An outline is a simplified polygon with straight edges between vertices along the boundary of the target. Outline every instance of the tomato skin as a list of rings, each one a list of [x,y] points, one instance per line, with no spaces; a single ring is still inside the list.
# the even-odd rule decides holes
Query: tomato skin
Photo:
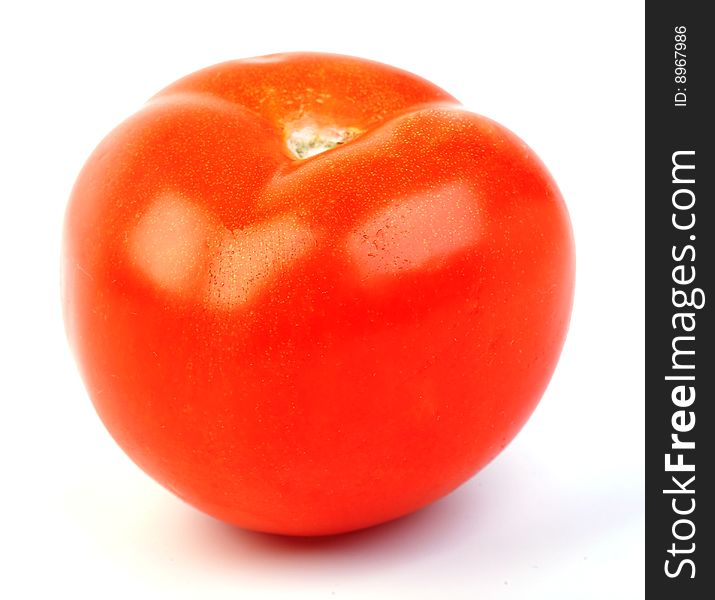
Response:
[[[163,91],[105,138],[80,173],[67,209],[63,251],[63,305],[68,336],[92,401],[111,434],[138,466],[190,504],[225,521],[255,530],[296,535],[331,534],[362,528],[404,515],[443,496],[477,472],[513,438],[536,406],[555,367],[568,326],[574,283],[574,249],[568,215],[559,191],[543,164],[521,140],[498,124],[463,110],[453,98],[429,82],[384,65],[335,55],[287,54],[216,65],[183,79]],[[304,125],[354,127],[355,137],[310,158],[297,159],[287,148],[288,133]]]

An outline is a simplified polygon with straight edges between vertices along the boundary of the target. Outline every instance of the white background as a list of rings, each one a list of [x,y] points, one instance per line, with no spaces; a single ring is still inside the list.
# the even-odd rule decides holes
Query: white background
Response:
[[[0,256],[1,448],[0,543],[3,554],[0,596],[7,598],[397,598],[635,599],[643,597],[643,452],[644,8],[642,2],[436,2],[336,1],[153,3],[145,2],[88,2],[4,3],[0,11],[0,163],[1,167]],[[59,301],[59,249],[64,205],[81,165],[102,137],[161,87],[196,69],[229,59],[293,50],[330,51],[375,59],[417,73],[451,92],[469,108],[500,121],[524,138],[549,166],[570,208],[577,244],[577,293],[572,324],[562,359],[539,408],[521,434],[496,461],[451,496],[412,516],[368,531],[329,539],[295,540],[243,532],[214,521],[180,502],[137,469],[116,447],[94,413],[64,340]]]

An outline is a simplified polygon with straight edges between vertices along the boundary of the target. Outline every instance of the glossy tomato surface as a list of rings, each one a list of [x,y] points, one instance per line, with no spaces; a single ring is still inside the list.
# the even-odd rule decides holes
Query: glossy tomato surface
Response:
[[[75,186],[66,215],[63,252],[63,304],[67,331],[91,399],[113,437],[140,467],[187,502],[220,519],[254,530],[300,535],[329,534],[365,527],[404,515],[448,493],[490,461],[517,433],[537,404],[554,369],[566,332],[573,294],[574,250],[568,215],[558,189],[542,163],[520,139],[499,124],[464,110],[450,95],[421,78],[378,63],[336,55],[285,54],[219,64],[191,75],[166,88],[105,138],[87,162]]]

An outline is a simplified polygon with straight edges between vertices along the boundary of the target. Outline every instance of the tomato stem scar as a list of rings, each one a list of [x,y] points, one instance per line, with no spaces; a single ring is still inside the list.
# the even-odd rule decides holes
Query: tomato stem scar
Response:
[[[322,126],[306,123],[303,118],[298,122],[289,123],[285,128],[285,134],[286,144],[291,154],[298,159],[305,159],[321,153],[354,139],[362,131],[354,127]]]

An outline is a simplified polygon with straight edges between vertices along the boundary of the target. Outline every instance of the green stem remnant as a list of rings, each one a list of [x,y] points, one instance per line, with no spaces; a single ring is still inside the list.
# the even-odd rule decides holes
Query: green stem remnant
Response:
[[[351,127],[343,128],[335,126],[320,126],[312,124],[302,124],[294,128],[286,126],[286,144],[290,152],[298,159],[306,159],[345,143],[357,136],[361,132],[357,128]]]

